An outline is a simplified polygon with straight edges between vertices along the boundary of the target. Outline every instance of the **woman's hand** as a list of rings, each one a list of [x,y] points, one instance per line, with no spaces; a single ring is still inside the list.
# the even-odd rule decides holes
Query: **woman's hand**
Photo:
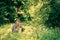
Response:
[[[13,30],[16,32],[18,32],[18,29]]]

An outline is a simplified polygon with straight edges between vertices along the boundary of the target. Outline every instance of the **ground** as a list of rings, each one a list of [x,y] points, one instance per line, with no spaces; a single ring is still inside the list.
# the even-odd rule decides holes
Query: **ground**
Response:
[[[53,28],[50,29],[45,27],[41,25],[38,26],[40,27],[35,27],[31,25],[22,25],[25,29],[25,31],[23,32],[21,32],[21,29],[18,33],[12,32],[12,26],[13,24],[11,22],[10,24],[6,24],[0,27],[0,39],[3,40],[60,40],[60,29],[56,28],[57,29],[51,29]]]

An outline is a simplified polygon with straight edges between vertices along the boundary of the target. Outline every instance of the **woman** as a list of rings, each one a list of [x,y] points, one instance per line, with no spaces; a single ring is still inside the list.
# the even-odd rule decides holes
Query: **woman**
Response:
[[[19,20],[17,19],[15,19],[15,22],[12,29],[12,33],[14,30],[14,32],[18,32],[21,27],[21,29],[22,33],[24,30],[24,29],[21,25]]]

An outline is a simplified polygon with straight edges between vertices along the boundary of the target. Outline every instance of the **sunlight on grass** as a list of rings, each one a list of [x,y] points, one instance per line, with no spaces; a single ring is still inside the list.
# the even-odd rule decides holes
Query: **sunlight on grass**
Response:
[[[24,28],[25,28],[25,31],[24,32],[19,31],[18,33],[12,33],[12,30],[11,29],[12,29],[12,26],[13,24],[6,24],[6,25],[2,25],[6,27],[0,28],[1,31],[0,31],[0,37],[2,40],[49,40],[51,39],[54,40],[55,36],[59,37],[57,35],[58,33],[60,33],[60,32],[57,33],[57,30],[56,29],[49,29],[44,27],[44,26],[41,25],[39,27],[35,27],[30,25],[30,26],[26,25],[26,26],[23,25]],[[58,39],[57,37],[56,39]],[[21,29],[20,30],[21,30]],[[57,34],[56,33],[57,33]]]

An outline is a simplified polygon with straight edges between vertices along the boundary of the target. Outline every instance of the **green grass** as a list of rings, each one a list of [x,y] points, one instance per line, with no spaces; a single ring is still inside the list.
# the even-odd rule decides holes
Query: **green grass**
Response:
[[[59,28],[51,29],[44,27],[46,26],[40,25],[39,24],[36,28],[36,25],[32,26],[33,25],[28,25],[27,23],[27,25],[24,23],[22,23],[22,25],[25,29],[25,31],[23,32],[20,31],[17,33],[11,31],[12,27],[12,26],[11,22],[10,24],[6,24],[1,26],[0,29],[1,31],[0,32],[1,40],[60,40],[60,32]]]

